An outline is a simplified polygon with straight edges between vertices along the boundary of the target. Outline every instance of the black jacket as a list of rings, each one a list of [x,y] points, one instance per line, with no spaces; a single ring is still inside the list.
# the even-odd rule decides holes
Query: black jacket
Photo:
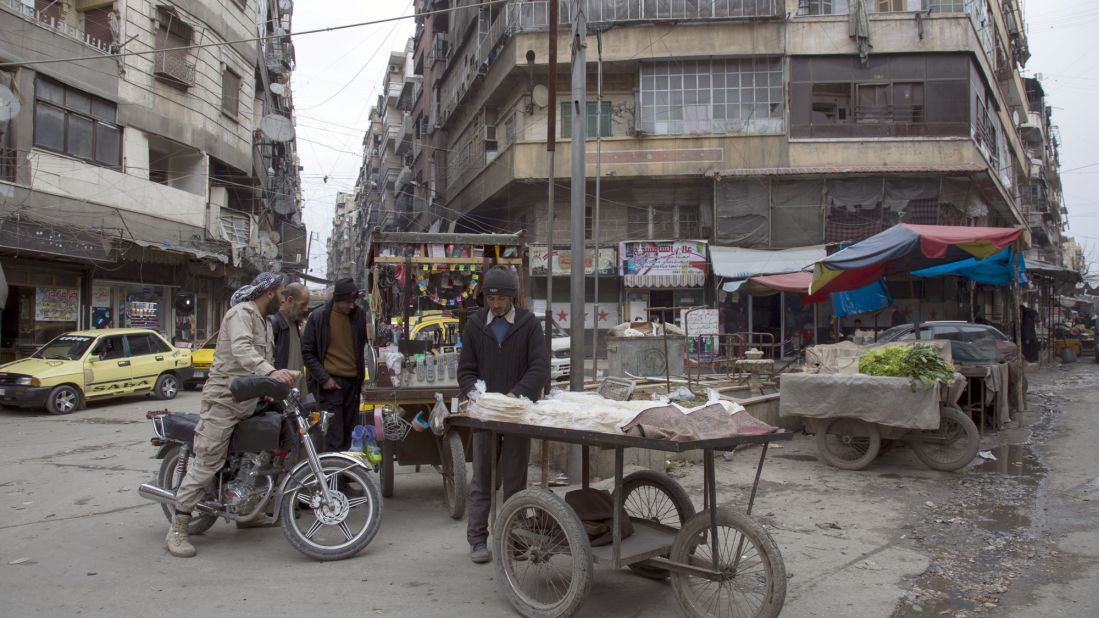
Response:
[[[542,327],[532,312],[517,307],[514,324],[510,325],[502,343],[498,343],[486,321],[488,309],[482,309],[473,314],[467,322],[462,337],[462,348],[457,371],[457,376],[462,393],[467,393],[473,389],[477,379],[485,380],[487,391],[522,396],[534,401],[539,399],[550,374],[550,359],[546,346]]]
[[[324,367],[324,363],[330,336],[329,318],[333,305],[332,301],[328,301],[313,311],[309,316],[301,338],[303,360],[307,371],[309,388],[314,391],[331,377]],[[350,320],[358,379],[360,387],[364,377],[365,362],[364,349],[367,342],[367,328],[364,312],[355,306],[350,313]]]
[[[277,312],[268,317],[272,327],[273,338],[275,343],[274,360],[274,365],[276,369],[284,369],[288,367],[290,340],[288,334],[291,327],[299,329],[298,325],[291,325],[281,312]]]

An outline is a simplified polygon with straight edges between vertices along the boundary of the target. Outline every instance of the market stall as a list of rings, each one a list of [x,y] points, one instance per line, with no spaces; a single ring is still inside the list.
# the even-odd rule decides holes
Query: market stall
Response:
[[[450,516],[459,520],[464,513],[468,490],[465,465],[470,437],[467,429],[450,429],[427,423],[433,409],[453,405],[460,394],[456,373],[461,346],[460,335],[467,316],[477,309],[477,290],[482,273],[497,265],[513,268],[520,274],[519,297],[523,297],[524,249],[522,234],[471,234],[385,233],[375,229],[369,240],[371,339],[375,346],[368,355],[368,379],[363,389],[362,406],[364,425],[372,425],[382,454],[379,466],[383,496],[393,496],[395,465],[434,466],[442,473]]]

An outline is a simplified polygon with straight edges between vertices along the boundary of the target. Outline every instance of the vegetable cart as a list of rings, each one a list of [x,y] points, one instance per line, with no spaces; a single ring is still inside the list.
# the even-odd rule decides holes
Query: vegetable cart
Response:
[[[396,465],[431,466],[442,474],[449,515],[458,520],[464,515],[468,493],[466,466],[470,433],[466,429],[442,426],[438,436],[424,424],[435,404],[449,405],[459,394],[456,373],[461,333],[467,316],[477,309],[476,295],[481,273],[496,264],[517,268],[522,293],[525,251],[522,234],[385,233],[376,228],[369,237],[371,341],[375,347],[368,346],[368,379],[362,391],[362,413],[372,418],[381,452],[379,470],[383,497],[393,496]]]
[[[808,432],[815,433],[819,457],[825,462],[839,469],[858,470],[869,465],[887,445],[897,442],[908,443],[921,461],[933,470],[953,471],[968,465],[979,450],[980,436],[976,425],[955,403],[966,383],[959,375],[952,385],[939,381],[926,385],[908,378],[870,376],[859,374],[792,374],[783,374],[780,386],[780,415],[806,417]]]
[[[578,609],[590,591],[595,563],[617,568],[627,567],[640,576],[658,580],[670,577],[678,602],[687,616],[777,616],[783,606],[786,588],[785,567],[777,545],[765,529],[750,516],[769,442],[792,439],[789,433],[678,442],[614,434],[483,420],[462,416],[449,416],[448,424],[466,429],[582,445],[582,484],[588,488],[590,446],[615,449],[613,543],[592,548],[582,521],[560,496],[546,489],[533,488],[518,492],[498,507],[495,491],[491,503],[492,542],[499,587],[517,611],[524,616],[569,616]],[[646,469],[623,477],[623,448],[641,448],[672,452],[700,449],[704,452],[704,507],[698,514],[684,489],[670,476]],[[726,451],[743,444],[763,445],[745,513],[717,505],[714,451]],[[629,517],[634,534],[622,539],[621,517]]]

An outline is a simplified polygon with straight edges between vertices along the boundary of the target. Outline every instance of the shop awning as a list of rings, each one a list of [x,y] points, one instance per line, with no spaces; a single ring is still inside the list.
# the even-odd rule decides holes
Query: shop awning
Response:
[[[848,247],[814,264],[812,293],[847,291],[861,288],[887,274],[906,273],[973,257],[981,260],[990,257],[1017,240],[1023,233],[1023,228],[1001,228],[899,224]]]
[[[826,252],[824,244],[779,250],[766,250],[716,246],[710,246],[710,255],[714,273],[718,276],[730,279],[744,279],[761,275],[770,275],[788,273],[794,273],[826,258]]]
[[[1000,286],[1010,286],[1013,267],[1011,262],[1013,255],[1012,248],[1002,250],[995,255],[983,260],[972,258],[919,270],[912,272],[913,276],[924,277],[957,276],[967,278],[979,283]],[[1027,280],[1025,275],[1026,263],[1020,256],[1019,263],[1019,283],[1025,284]]]
[[[199,259],[211,259],[224,264],[229,264],[229,257],[223,254],[207,251],[201,249],[179,245],[169,242],[159,242],[134,239],[126,239],[126,241],[142,247],[158,249],[162,251],[181,253],[186,254]]]

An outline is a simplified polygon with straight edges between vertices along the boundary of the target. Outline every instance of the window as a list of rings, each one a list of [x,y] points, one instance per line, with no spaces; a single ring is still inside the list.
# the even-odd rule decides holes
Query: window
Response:
[[[237,117],[239,110],[239,95],[241,87],[241,77],[236,72],[226,67],[223,72],[222,93],[222,99],[221,108],[223,113],[234,119]]]
[[[149,340],[149,345],[153,353],[164,353],[172,351],[171,347],[166,344],[162,339],[157,336],[149,333],[147,336]]]
[[[131,356],[140,356],[154,353],[150,343],[149,336],[145,334],[138,334],[136,335],[128,335],[127,338],[129,343]]]
[[[643,63],[641,70],[641,130],[652,134],[766,133],[781,132],[783,127],[784,99],[782,59],[778,57],[655,62]]]
[[[812,16],[821,15],[843,15],[848,13],[848,0],[799,0],[798,15],[808,15]]]
[[[588,101],[586,105],[587,109],[585,130],[587,139],[597,137],[596,128],[598,123],[600,136],[605,137],[612,137],[611,103],[607,101],[602,101],[602,114],[597,114],[597,101]],[[571,102],[562,102],[560,107],[561,111],[561,138],[571,138],[572,125],[572,110],[573,106]]]
[[[110,360],[125,357],[122,335],[102,338],[93,350],[92,354],[103,360]]]
[[[174,7],[161,5],[156,10],[158,27],[155,42],[156,49],[161,50],[154,55],[154,76],[174,86],[185,89],[194,84],[195,65],[190,56],[189,50],[176,48],[190,46],[193,36],[193,28],[181,18]]]
[[[812,103],[811,118],[813,124],[832,124],[848,122],[851,112],[851,95],[849,83],[834,83],[812,84]]]
[[[698,207],[693,205],[655,205],[650,207],[638,206],[629,208],[627,218],[627,234],[630,239],[689,239],[699,237],[701,232]]]
[[[121,129],[115,124],[116,116],[115,104],[40,76],[36,79],[35,94],[35,112],[34,145],[106,166],[115,167],[120,166],[121,140]]]

